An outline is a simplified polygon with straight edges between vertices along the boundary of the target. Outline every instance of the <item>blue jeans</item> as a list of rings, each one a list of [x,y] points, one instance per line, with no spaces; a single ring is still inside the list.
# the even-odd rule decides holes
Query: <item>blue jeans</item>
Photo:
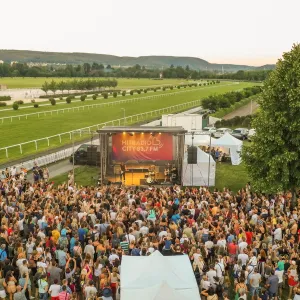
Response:
[[[39,293],[39,299],[42,300],[47,300],[48,298],[48,293]]]

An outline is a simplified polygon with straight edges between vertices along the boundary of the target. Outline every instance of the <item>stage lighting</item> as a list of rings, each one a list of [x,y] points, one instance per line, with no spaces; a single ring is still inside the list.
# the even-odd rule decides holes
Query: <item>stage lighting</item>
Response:
[[[158,134],[161,135],[161,132]]]
[[[153,136],[155,136],[155,133],[151,133],[153,132],[149,133]]]
[[[133,133],[129,133],[130,136],[133,136],[135,134]]]

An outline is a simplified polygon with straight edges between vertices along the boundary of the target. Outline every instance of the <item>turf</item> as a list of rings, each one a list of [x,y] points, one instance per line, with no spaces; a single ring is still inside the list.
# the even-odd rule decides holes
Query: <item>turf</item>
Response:
[[[89,78],[56,78],[58,77],[50,78],[42,77],[38,78],[24,77],[16,77],[12,78],[8,77],[4,77],[0,79],[0,83],[6,85],[8,89],[19,88],[40,88],[45,81],[51,82],[51,80],[58,81],[64,80],[65,81],[77,79],[78,80],[83,79],[85,80]],[[174,84],[187,83],[187,79],[166,79],[160,80],[148,79],[122,78],[118,78],[118,88],[133,88],[151,86],[159,86],[169,84]],[[105,78],[96,78],[94,77],[90,79],[107,79]]]
[[[41,116],[40,118],[32,117],[11,122],[5,122],[0,125],[0,148],[33,140],[89,126],[116,119],[123,118],[123,112],[121,108],[126,108],[126,116],[132,115],[178,104],[200,99],[214,93],[222,93],[243,88],[252,84],[250,83],[243,83],[225,86],[215,86],[194,91],[173,96],[168,96],[151,100],[147,100],[136,103],[129,103],[108,107],[95,108],[91,110],[78,111],[55,115],[51,115]],[[36,151],[34,142],[23,146],[23,154],[20,154],[19,148],[16,147],[9,150],[9,159],[14,159],[42,151],[49,148],[46,140],[38,143],[38,151]],[[57,137],[50,139],[50,147],[54,147],[70,143],[70,139],[69,135],[64,135],[61,144]],[[0,162],[7,161],[4,150],[0,150]]]

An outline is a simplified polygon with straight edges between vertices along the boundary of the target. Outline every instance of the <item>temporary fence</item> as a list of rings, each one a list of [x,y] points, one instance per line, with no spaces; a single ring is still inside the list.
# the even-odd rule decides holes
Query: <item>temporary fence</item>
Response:
[[[87,132],[91,133],[105,126],[118,126],[127,125],[143,121],[149,119],[157,117],[165,113],[169,113],[185,109],[190,107],[194,107],[201,104],[201,100],[195,100],[188,102],[155,110],[133,115],[121,118],[90,126],[50,136],[18,144],[8,146],[0,148],[0,156],[2,151],[6,152],[4,157],[9,158],[9,150],[14,149],[19,149],[19,153],[23,155],[23,150],[24,146],[32,144],[36,151],[40,150],[39,149],[39,142],[46,141],[49,148],[53,139],[58,140],[61,145],[63,137],[67,136],[68,140],[72,140],[74,132],[78,133],[80,137]]]

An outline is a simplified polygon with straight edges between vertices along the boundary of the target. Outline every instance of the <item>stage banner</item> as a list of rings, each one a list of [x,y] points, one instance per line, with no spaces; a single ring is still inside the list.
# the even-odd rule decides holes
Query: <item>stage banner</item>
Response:
[[[152,135],[147,133],[144,134],[140,133],[131,134],[129,133],[119,133],[112,136],[112,159],[116,161],[122,161],[135,160],[139,161],[144,160],[173,160],[173,136],[170,134],[164,134],[164,133]]]

